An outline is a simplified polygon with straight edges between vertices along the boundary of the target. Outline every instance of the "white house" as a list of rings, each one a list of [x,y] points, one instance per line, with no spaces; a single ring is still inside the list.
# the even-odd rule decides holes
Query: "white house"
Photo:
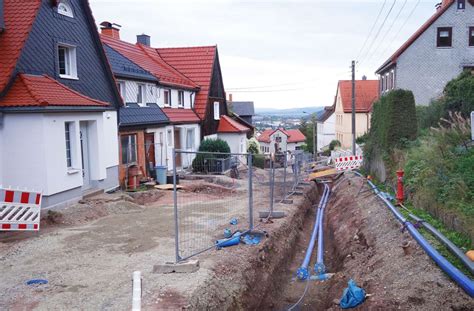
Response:
[[[465,69],[474,69],[474,0],[443,0],[432,17],[425,22],[376,72],[379,76],[379,87],[381,95],[395,88],[410,90],[414,93],[416,105],[428,105],[431,100],[441,95],[446,84],[461,73]]]
[[[326,150],[331,142],[331,141],[335,140],[336,136],[335,129],[335,123],[336,119],[335,114],[335,105],[324,108],[324,112],[317,120],[317,144],[318,152],[321,151]]]
[[[267,129],[262,132],[257,138],[260,144],[260,148],[262,153],[267,153],[284,152],[288,151],[293,152],[300,149],[305,144],[306,138],[302,132],[298,129],[286,130],[282,128],[274,129]]]
[[[117,109],[121,104],[121,100],[86,1],[73,0],[63,1],[34,1],[24,6],[18,5],[18,1],[9,0],[0,2],[5,19],[0,32],[0,125],[0,184],[6,187],[34,190],[43,192],[42,207],[63,206],[78,201],[86,194],[114,189],[118,186],[118,152]]]

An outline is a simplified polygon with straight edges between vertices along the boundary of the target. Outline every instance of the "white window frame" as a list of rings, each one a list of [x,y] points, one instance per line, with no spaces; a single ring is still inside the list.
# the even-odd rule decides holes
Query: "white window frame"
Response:
[[[77,47],[72,45],[62,43],[58,43],[57,47],[58,67],[58,73],[60,78],[67,79],[73,79],[78,80],[77,65]],[[61,73],[60,64],[60,52],[59,54],[60,49],[64,49],[64,59],[65,73],[63,74]]]
[[[216,120],[220,120],[220,102],[215,101],[213,104],[214,118]]]
[[[126,101],[126,82],[122,80],[118,80],[117,82],[117,86],[119,86],[119,92],[124,102]]]
[[[65,133],[66,153],[66,161],[68,170],[72,169],[73,167],[73,144],[74,138],[73,136],[74,132],[73,130],[74,122],[65,122]]]
[[[140,83],[138,83],[137,86],[137,104],[141,106],[146,106],[146,101],[147,103],[146,97],[147,93],[146,92],[146,84]],[[141,101],[139,101],[139,99],[141,96]]]
[[[189,150],[194,150],[195,146],[195,129],[193,128],[187,128],[186,131],[186,149]]]
[[[164,99],[163,98],[164,106],[167,107],[171,107],[172,104],[171,99],[171,89],[166,89],[163,91],[163,95]],[[168,103],[166,102],[167,100],[168,102]]]
[[[74,17],[74,15],[71,4],[70,3],[68,0],[60,0],[57,6],[57,13],[62,15],[65,16],[72,18]]]
[[[137,138],[138,140],[137,134],[125,134],[120,137],[120,142],[122,150],[122,155],[121,164],[123,165],[127,165],[131,164],[138,163],[138,157]],[[123,140],[126,139],[127,143],[127,150],[125,150],[126,156],[126,160],[123,156],[124,154],[124,149]]]
[[[178,107],[183,108],[184,108],[185,105],[184,100],[184,91],[180,90],[178,92]]]

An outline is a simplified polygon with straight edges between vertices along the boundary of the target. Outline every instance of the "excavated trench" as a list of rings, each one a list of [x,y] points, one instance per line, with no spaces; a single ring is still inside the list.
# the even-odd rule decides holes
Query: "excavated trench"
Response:
[[[474,310],[474,301],[449,279],[440,270],[406,232],[402,232],[399,224],[388,210],[376,198],[371,192],[360,191],[365,185],[361,178],[346,175],[331,195],[324,218],[324,262],[328,273],[335,273],[333,277],[323,282],[314,281],[300,282],[295,279],[296,271],[303,261],[314,224],[316,208],[322,189],[312,188],[306,190],[305,199],[292,209],[281,225],[269,230],[271,236],[256,248],[235,248],[223,254],[212,275],[200,289],[193,293],[188,305],[189,309],[224,310],[286,310],[299,299],[308,284],[308,290],[302,302],[295,310],[340,310],[338,302],[349,279],[355,280],[371,296],[355,310]],[[313,267],[316,259],[315,250],[309,267]]]

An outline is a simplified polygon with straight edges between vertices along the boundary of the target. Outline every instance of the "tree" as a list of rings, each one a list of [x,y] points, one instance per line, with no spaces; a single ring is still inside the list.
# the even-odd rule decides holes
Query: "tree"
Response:
[[[247,148],[247,152],[250,153],[255,154],[259,154],[260,150],[260,146],[257,140],[253,137],[252,138],[248,140]]]

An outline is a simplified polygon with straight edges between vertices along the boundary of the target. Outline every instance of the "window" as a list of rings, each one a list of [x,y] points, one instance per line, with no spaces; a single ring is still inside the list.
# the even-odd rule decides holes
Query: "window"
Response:
[[[164,90],[164,105],[167,106],[171,106],[171,90]]]
[[[125,82],[123,81],[118,81],[117,84],[117,88],[119,92],[119,93],[124,101],[125,101]]]
[[[464,10],[465,8],[465,2],[467,1],[463,0],[458,0],[457,2],[457,6],[458,10]]]
[[[132,135],[125,135],[121,136],[122,159],[122,164],[128,164],[137,162],[137,152],[136,135],[134,134]]]
[[[67,166],[68,168],[72,168],[72,151],[71,147],[72,143],[71,139],[72,133],[71,128],[73,124],[72,122],[65,122],[65,131],[66,151],[66,156]]]
[[[191,150],[195,149],[194,148],[194,129],[187,129],[186,136],[186,149]]]
[[[219,120],[220,118],[220,103],[218,102],[214,102],[213,109],[214,107],[214,118],[215,120]]]
[[[275,140],[277,143],[281,143],[282,141],[282,137],[281,136],[277,136],[276,135]]]
[[[193,94],[191,92],[190,95],[190,107],[193,108],[194,108],[193,98]]]
[[[469,46],[472,46],[470,47],[474,46],[474,27],[469,27]]]
[[[437,47],[451,47],[452,45],[452,27],[439,27],[437,33]]]
[[[184,91],[178,91],[178,107],[184,107]]]
[[[62,15],[70,17],[74,17],[73,14],[72,8],[68,0],[61,0],[57,6],[57,12]]]
[[[76,51],[76,47],[60,44],[62,45],[58,45],[58,60],[59,76],[62,78],[78,79],[77,78]]]
[[[138,84],[137,101],[138,104],[140,104],[144,105],[146,102],[146,85],[142,84]]]

